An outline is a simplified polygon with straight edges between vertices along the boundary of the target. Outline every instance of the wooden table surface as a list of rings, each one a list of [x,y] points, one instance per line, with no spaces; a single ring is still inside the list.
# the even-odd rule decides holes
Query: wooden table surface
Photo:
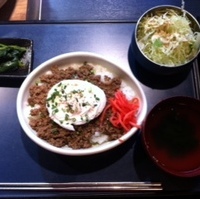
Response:
[[[26,20],[26,16],[28,0],[9,0],[2,6],[4,7],[0,8],[0,21],[17,21]]]

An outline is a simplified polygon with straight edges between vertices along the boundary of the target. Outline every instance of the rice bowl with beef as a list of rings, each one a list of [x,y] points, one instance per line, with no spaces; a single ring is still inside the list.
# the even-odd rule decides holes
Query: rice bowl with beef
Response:
[[[19,120],[22,127],[26,134],[35,142],[41,146],[49,150],[60,154],[73,155],[87,155],[102,152],[110,149],[120,144],[132,136],[138,129],[146,114],[147,109],[146,98],[140,86],[135,78],[127,74],[127,73],[111,62],[98,55],[91,53],[70,53],[58,56],[47,61],[39,66],[32,72],[30,76],[26,78],[19,91],[17,99],[17,111]],[[57,124],[49,116],[48,111],[46,106],[48,93],[52,86],[61,81],[75,79],[89,82],[101,88],[105,93],[107,101],[106,106],[109,102],[109,99],[114,98],[117,91],[120,90],[127,98],[127,100],[138,99],[139,106],[136,114],[137,124],[126,131],[121,127],[112,125],[109,119],[112,112],[110,108],[104,115],[104,119],[101,121],[102,113],[93,119],[82,125],[74,125],[75,131],[68,130]]]

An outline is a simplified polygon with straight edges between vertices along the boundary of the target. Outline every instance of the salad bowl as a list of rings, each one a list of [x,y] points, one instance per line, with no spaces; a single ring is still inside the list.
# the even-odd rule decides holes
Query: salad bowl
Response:
[[[139,18],[132,36],[131,44],[131,48],[135,57],[135,58],[140,65],[142,67],[149,72],[160,75],[168,75],[179,74],[186,71],[186,72],[190,70],[192,65],[191,63],[196,59],[200,51],[200,26],[198,22],[192,14],[185,10],[180,7],[169,5],[163,5],[154,7],[148,10]]]

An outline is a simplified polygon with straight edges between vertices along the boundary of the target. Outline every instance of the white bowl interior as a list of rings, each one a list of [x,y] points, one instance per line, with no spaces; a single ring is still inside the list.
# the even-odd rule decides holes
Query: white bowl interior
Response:
[[[133,128],[118,140],[113,141],[102,144],[96,147],[85,149],[78,149],[74,150],[66,146],[61,148],[56,147],[48,143],[37,136],[35,131],[29,126],[29,120],[28,105],[27,100],[29,96],[29,87],[34,84],[36,79],[44,73],[50,69],[48,68],[55,64],[61,66],[76,63],[82,63],[86,61],[90,63],[96,64],[104,66],[115,75],[120,77],[124,81],[133,89],[136,95],[140,99],[142,106],[141,104],[141,109],[138,116],[138,123],[141,124],[145,117],[147,112],[147,104],[145,95],[139,83],[135,77],[131,74],[129,74],[119,66],[106,59],[101,56],[94,53],[84,52],[71,52],[54,57],[48,60],[40,65],[29,74],[22,84],[19,90],[17,98],[17,113],[19,121],[24,131],[30,139],[40,146],[48,150],[59,154],[77,156],[94,154],[109,150],[119,145],[123,142],[130,138],[130,137],[137,132],[137,128]]]

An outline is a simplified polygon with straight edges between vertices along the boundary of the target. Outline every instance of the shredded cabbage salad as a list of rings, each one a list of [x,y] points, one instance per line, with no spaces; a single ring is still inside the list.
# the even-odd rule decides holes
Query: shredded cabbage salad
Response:
[[[160,11],[155,15],[149,16],[145,16],[138,25],[137,38],[139,48],[140,48],[147,57],[156,63],[160,65],[167,66],[176,66],[184,64],[194,58],[199,50],[200,46],[200,32],[195,32],[191,29],[190,24],[191,23],[184,13],[182,16],[172,9],[168,9],[166,12]]]

